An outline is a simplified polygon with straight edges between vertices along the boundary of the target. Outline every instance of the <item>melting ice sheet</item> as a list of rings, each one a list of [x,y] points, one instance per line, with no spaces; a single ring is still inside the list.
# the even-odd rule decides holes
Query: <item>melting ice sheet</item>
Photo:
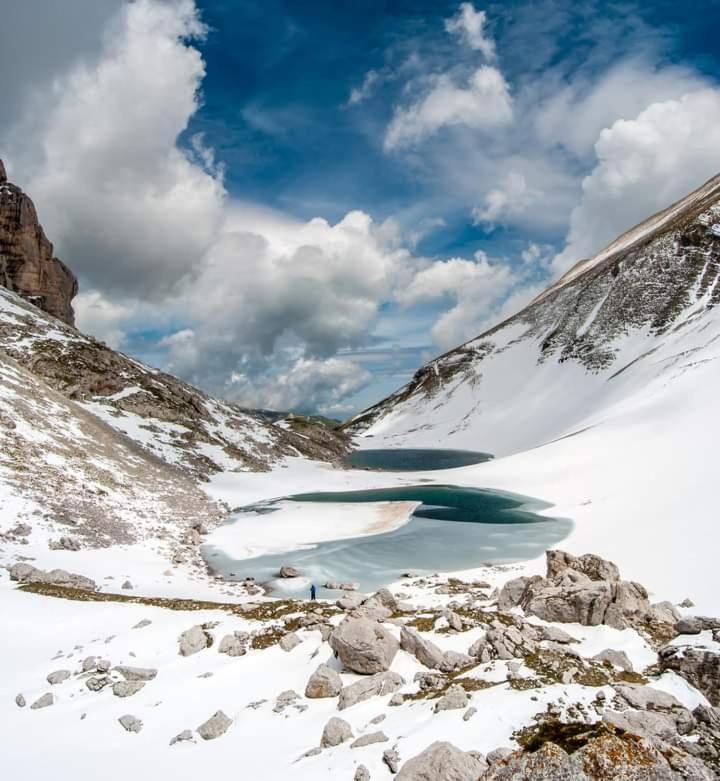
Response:
[[[273,580],[282,565],[293,565],[304,574],[304,580],[272,581],[275,588],[295,591],[312,581],[320,587],[327,581],[356,582],[362,591],[372,591],[398,578],[404,571],[423,573],[468,569],[487,563],[507,563],[535,558],[567,536],[573,525],[569,520],[537,514],[550,505],[530,498],[502,492],[448,485],[418,485],[369,490],[302,494],[235,511],[227,524],[209,538],[202,551],[209,566],[229,580],[253,576],[259,583]],[[257,544],[256,530],[262,527],[265,539],[273,539],[276,546],[257,556],[246,544],[249,539]],[[385,528],[376,527],[379,507],[391,520]],[[349,507],[361,514],[349,513]]]

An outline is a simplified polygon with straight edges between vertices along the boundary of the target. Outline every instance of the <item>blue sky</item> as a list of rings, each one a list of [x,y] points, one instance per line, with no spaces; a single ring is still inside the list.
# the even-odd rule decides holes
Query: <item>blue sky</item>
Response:
[[[475,335],[518,308],[575,261],[602,248],[613,236],[720,171],[718,138],[720,53],[714,34],[720,24],[718,3],[700,0],[688,9],[673,2],[396,2],[241,2],[237,0],[77,0],[60,15],[49,0],[32,0],[8,12],[0,37],[0,81],[7,109],[0,125],[0,150],[16,180],[34,196],[59,253],[79,274],[83,291],[77,303],[79,325],[118,347],[243,404],[348,414],[398,388],[424,360]]]

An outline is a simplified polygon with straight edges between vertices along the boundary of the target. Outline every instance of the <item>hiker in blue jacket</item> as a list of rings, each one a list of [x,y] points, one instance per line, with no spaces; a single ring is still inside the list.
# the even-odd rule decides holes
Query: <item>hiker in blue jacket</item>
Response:
[[[313,582],[310,588],[310,592],[311,600],[314,601],[316,600],[316,587]]]

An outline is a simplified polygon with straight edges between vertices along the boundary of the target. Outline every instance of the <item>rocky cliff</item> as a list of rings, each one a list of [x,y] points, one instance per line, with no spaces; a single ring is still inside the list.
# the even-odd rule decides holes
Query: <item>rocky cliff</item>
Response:
[[[47,238],[39,222],[33,202],[18,186],[8,182],[4,166],[0,159],[0,284],[30,301],[39,308],[71,325],[74,325],[74,314],[71,303],[78,290],[78,282],[71,270],[53,255],[53,245]]]

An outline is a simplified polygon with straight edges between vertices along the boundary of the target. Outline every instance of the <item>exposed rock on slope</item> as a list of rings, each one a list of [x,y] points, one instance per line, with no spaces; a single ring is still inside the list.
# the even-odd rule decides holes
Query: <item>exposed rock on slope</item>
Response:
[[[422,367],[404,388],[347,422],[346,429],[385,438],[388,444],[430,445],[440,442],[477,448],[478,442],[498,456],[535,446],[572,432],[589,414],[608,407],[632,386],[635,390],[658,372],[675,369],[680,357],[688,359],[716,336],[711,330],[700,336],[720,298],[720,177],[715,177],[691,195],[620,237],[596,257],[580,263],[517,315]]]
[[[78,290],[77,280],[69,268],[53,256],[53,245],[46,237],[38,219],[32,200],[17,186],[8,182],[4,166],[0,159],[0,285],[18,293],[41,309],[67,323],[74,324],[74,314],[71,303]]]

